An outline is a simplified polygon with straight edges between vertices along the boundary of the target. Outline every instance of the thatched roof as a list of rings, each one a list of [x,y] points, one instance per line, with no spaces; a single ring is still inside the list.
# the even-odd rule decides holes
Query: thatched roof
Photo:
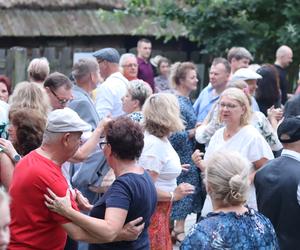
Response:
[[[36,37],[40,36],[51,37],[97,36],[114,35],[132,35],[133,31],[141,25],[141,19],[126,17],[119,23],[115,20],[101,19],[99,13],[99,9],[112,10],[124,7],[124,0],[0,0],[0,37]],[[151,24],[148,28],[134,34],[137,35],[147,35],[152,36],[157,33],[166,34],[166,30],[162,31],[156,24]],[[176,26],[169,27],[167,32],[174,32],[175,36],[179,34]]]
[[[13,9],[11,8],[30,9],[56,10],[69,9],[98,9],[96,8],[106,9],[110,10],[114,8],[120,8],[124,7],[124,0],[0,0],[0,8],[3,9]]]

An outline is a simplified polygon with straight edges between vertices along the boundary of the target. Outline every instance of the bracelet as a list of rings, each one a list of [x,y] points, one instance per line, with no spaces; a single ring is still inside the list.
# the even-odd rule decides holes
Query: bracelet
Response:
[[[171,198],[170,197],[170,202],[173,202],[174,200],[174,192],[170,192]]]

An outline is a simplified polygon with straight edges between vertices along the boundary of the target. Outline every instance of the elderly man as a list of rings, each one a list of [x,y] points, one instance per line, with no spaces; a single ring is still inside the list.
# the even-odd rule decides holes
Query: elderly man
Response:
[[[100,75],[104,78],[104,82],[97,88],[95,106],[100,119],[101,119],[109,115],[113,117],[116,117],[124,114],[122,107],[122,98],[126,93],[127,89],[128,81],[121,73],[119,70],[119,62],[120,56],[117,50],[113,48],[105,48],[97,51],[92,54],[97,59],[100,69]]]
[[[139,79],[137,78],[138,72],[138,66],[137,59],[135,55],[131,53],[124,53],[120,58],[119,64],[121,71],[121,72],[129,81]]]
[[[49,97],[51,105],[53,109],[61,109],[65,107],[66,107],[69,102],[69,101],[73,99],[72,92],[72,87],[73,85],[68,77],[58,72],[54,72],[47,77],[44,83],[44,87]]]
[[[14,176],[11,184],[10,193],[12,199],[11,206],[11,214],[12,220],[10,225],[11,233],[11,241],[9,247],[10,250],[18,249],[27,250],[31,249],[60,250],[64,248],[66,241],[66,232],[74,239],[94,242],[98,240],[93,236],[82,230],[65,218],[49,210],[45,205],[45,199],[44,194],[48,193],[47,188],[51,189],[59,196],[65,196],[68,189],[68,185],[66,180],[61,171],[61,165],[66,161],[73,156],[80,146],[82,132],[90,130],[90,125],[83,121],[76,112],[68,108],[53,110],[49,115],[41,146],[24,157],[15,168]],[[129,240],[142,231],[140,227],[133,227],[135,223],[139,223],[141,220],[135,220],[124,226],[124,230],[118,237]],[[78,209],[77,205],[72,194],[71,195],[72,208]],[[83,197],[77,192],[75,198],[82,201]],[[131,228],[136,232],[131,235],[127,234]]]
[[[222,58],[215,58],[212,63],[209,74],[209,78],[210,82],[201,92],[199,96],[196,100],[193,106],[196,113],[198,122],[203,122],[207,115],[210,111],[214,103],[218,100],[220,95],[224,90],[228,81],[230,73],[230,64],[226,59]]]
[[[238,69],[243,68],[247,68],[252,60],[253,60],[253,58],[251,54],[246,48],[242,47],[232,47],[228,52],[227,56],[227,60],[229,61],[231,68],[231,77]]]
[[[138,41],[137,45],[137,49],[138,69],[138,78],[143,80],[149,84],[154,92],[154,74],[151,63],[149,61],[151,55],[152,47],[151,41],[145,38],[143,38]]]
[[[257,197],[258,210],[271,220],[278,238],[280,249],[284,250],[293,249],[298,249],[300,245],[300,232],[299,228],[300,222],[300,207],[297,200],[297,191],[300,180],[300,117],[291,117],[289,118],[285,118],[278,128],[278,136],[284,148],[280,157],[269,162],[260,170],[256,173],[254,181]]]
[[[96,88],[96,86],[100,79],[99,65],[95,59],[80,59],[73,67],[72,74],[75,80],[75,84],[72,89],[73,100],[71,100],[68,106],[72,109],[86,122],[91,125],[93,131],[99,125],[100,119],[93,102],[90,96],[92,91]],[[103,178],[109,169],[107,165],[102,151],[101,151],[99,147],[82,163],[71,164],[71,170],[72,176],[71,182],[73,187],[78,189],[89,199],[90,203],[94,204],[98,198],[98,195],[94,192],[90,190],[90,187],[98,187],[102,181]]]
[[[287,79],[287,72],[286,68],[292,63],[293,59],[293,52],[291,48],[285,45],[282,45],[277,49],[276,54],[276,59],[274,65],[276,68],[279,74],[279,80],[281,92],[281,101],[283,105],[286,103],[287,99],[288,84]]]

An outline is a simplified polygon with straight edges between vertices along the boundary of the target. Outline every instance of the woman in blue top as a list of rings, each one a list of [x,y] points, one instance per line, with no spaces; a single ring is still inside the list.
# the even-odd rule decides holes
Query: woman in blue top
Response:
[[[109,165],[113,169],[116,179],[108,190],[94,206],[91,211],[90,216],[85,215],[73,209],[70,205],[66,205],[66,198],[60,198],[50,193],[53,199],[47,198],[48,207],[71,220],[74,224],[82,228],[83,230],[74,227],[80,237],[91,243],[98,243],[89,245],[89,250],[99,249],[146,250],[150,249],[147,229],[149,225],[150,219],[156,207],[157,199],[156,190],[151,178],[143,168],[137,165],[136,159],[140,156],[144,145],[143,137],[143,132],[140,125],[127,117],[120,117],[107,123],[104,128],[105,140],[100,144]],[[137,217],[142,217],[145,225],[143,230],[136,240],[127,242],[121,233],[123,226]]]
[[[270,221],[261,214],[250,208],[244,206],[249,188],[249,162],[236,152],[224,151],[218,151],[206,162],[205,171],[205,180],[207,192],[210,196],[212,201],[214,212],[210,213],[201,221],[193,226],[180,247],[181,250],[222,249],[279,249],[277,240],[274,229]]]

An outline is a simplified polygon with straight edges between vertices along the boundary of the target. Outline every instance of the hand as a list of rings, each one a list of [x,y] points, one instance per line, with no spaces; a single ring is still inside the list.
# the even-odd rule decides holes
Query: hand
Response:
[[[195,135],[196,129],[194,128],[192,129],[186,130],[188,131],[188,135],[189,139],[191,139],[195,137]]]
[[[13,161],[13,157],[17,154],[18,154],[11,142],[11,141],[1,138],[0,139],[0,146],[3,150],[3,152],[5,152]]]
[[[281,120],[283,116],[283,112],[281,108],[274,108],[274,106],[270,107],[267,111],[267,113],[269,120],[276,119],[274,120],[279,121]]]
[[[46,198],[45,204],[48,208],[48,209],[61,215],[66,217],[69,210],[72,210],[70,195],[70,190],[67,190],[66,195],[65,197],[58,197],[51,189],[47,188],[47,190],[51,197],[47,196],[49,195],[44,194],[45,200]]]
[[[182,171],[187,172],[189,171],[190,164],[182,164],[181,167],[182,167]]]
[[[180,200],[186,196],[190,194],[193,194],[195,190],[195,187],[192,185],[188,183],[184,183],[184,182],[180,184],[179,184],[174,191],[174,201]]]
[[[107,117],[103,117],[103,119],[101,119],[101,120],[98,124],[96,129],[100,131],[101,131],[101,133],[103,132],[104,128],[105,127],[107,123],[108,123],[113,119],[109,116],[105,116]]]
[[[144,229],[145,223],[140,224],[144,218],[140,217],[136,219],[125,224],[117,238],[121,240],[130,241],[136,240]]]
[[[202,160],[204,153],[202,153],[198,148],[197,151],[196,149],[192,155],[192,159],[197,167],[203,172],[204,172],[205,168],[203,164],[203,160]]]
[[[90,204],[88,199],[82,195],[82,194],[79,190],[75,189],[76,199],[77,204],[79,209],[83,211],[90,211],[93,207],[94,206]]]

